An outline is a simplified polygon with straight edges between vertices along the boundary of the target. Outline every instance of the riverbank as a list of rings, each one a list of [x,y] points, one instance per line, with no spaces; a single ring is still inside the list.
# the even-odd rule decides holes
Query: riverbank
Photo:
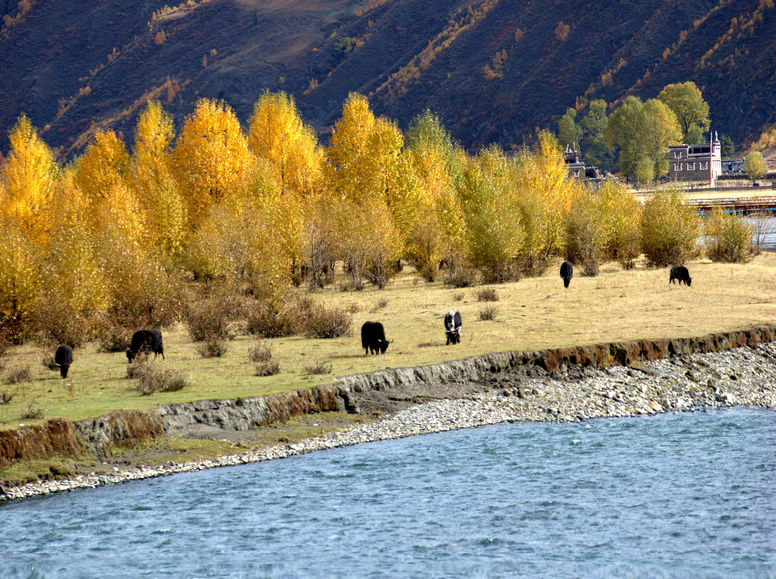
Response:
[[[115,467],[113,473],[77,476],[65,480],[38,482],[3,490],[2,501],[17,500],[34,496],[180,473],[275,459],[343,446],[513,421],[574,422],[597,418],[647,415],[665,412],[680,412],[739,405],[776,410],[776,342],[767,342],[718,352],[682,355],[652,360],[626,360],[627,365],[599,367],[561,361],[550,369],[532,364],[518,373],[491,368],[490,379],[457,387],[440,384],[439,398],[408,392],[401,398],[383,388],[359,392],[357,387],[351,390],[354,404],[360,404],[362,411],[375,408],[379,400],[393,406],[381,419],[292,444],[279,444],[266,449],[224,456],[217,459],[126,469]]]

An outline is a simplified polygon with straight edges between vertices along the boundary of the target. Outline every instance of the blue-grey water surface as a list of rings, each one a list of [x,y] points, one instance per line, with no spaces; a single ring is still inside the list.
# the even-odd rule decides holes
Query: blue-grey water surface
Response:
[[[0,507],[0,575],[30,577],[422,577],[545,576],[776,577],[776,413],[739,408],[730,410],[591,421],[578,424],[505,424],[337,449],[282,460],[179,475],[32,499]]]

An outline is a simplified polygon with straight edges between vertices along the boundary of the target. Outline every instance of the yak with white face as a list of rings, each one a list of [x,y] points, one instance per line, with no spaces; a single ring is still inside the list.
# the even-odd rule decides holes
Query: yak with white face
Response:
[[[457,310],[452,309],[445,315],[444,322],[447,340],[446,345],[453,344],[458,344],[460,341],[460,332],[462,325],[461,315]]]

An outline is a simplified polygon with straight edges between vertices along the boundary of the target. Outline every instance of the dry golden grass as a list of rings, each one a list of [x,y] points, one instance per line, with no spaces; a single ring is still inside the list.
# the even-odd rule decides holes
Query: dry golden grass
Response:
[[[626,271],[616,264],[605,264],[596,278],[576,275],[566,290],[554,266],[545,276],[497,286],[499,300],[494,321],[480,321],[479,313],[484,304],[477,299],[478,288],[457,289],[422,282],[409,268],[382,292],[371,287],[361,292],[343,292],[331,287],[312,296],[328,307],[344,307],[354,311],[352,335],[334,339],[286,338],[266,340],[281,368],[276,376],[258,377],[249,354],[259,341],[243,334],[230,342],[225,357],[202,359],[183,326],[164,329],[166,361],[155,362],[180,371],[192,385],[181,391],[142,396],[133,381],[126,378],[126,358],[123,353],[99,354],[94,343],[75,351],[75,359],[67,381],[43,367],[41,360],[52,353],[30,345],[10,349],[0,360],[0,391],[14,395],[10,404],[0,404],[0,428],[19,425],[22,413],[31,406],[42,410],[46,417],[60,416],[73,420],[102,415],[116,409],[147,409],[161,403],[200,399],[258,396],[327,383],[340,376],[377,370],[434,363],[497,351],[535,349],[647,338],[682,337],[772,322],[776,317],[776,254],[767,253],[746,264],[722,264],[700,261],[688,264],[693,281],[692,287],[668,285],[668,268],[650,269],[640,262],[634,270]],[[359,326],[366,320],[382,321],[391,344],[385,356],[365,356],[360,344]],[[462,340],[458,346],[445,346],[443,315],[451,308],[459,309],[463,318]],[[5,374],[26,364],[32,369],[32,383],[5,384]],[[305,375],[304,368],[318,363],[330,363],[334,371],[328,375]]]

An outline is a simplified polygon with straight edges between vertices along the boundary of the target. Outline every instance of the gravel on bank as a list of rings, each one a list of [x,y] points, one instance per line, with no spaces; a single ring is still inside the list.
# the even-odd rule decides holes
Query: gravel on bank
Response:
[[[776,342],[708,354],[698,354],[599,369],[570,366],[563,373],[523,379],[456,399],[436,400],[412,406],[372,423],[362,424],[294,444],[281,444],[260,451],[224,456],[217,459],[124,470],[116,468],[114,474],[80,475],[71,479],[31,483],[24,486],[2,489],[0,502],[23,499],[34,496],[225,466],[231,466],[280,458],[343,446],[512,421],[571,422],[604,417],[623,417],[739,405],[776,410]]]

